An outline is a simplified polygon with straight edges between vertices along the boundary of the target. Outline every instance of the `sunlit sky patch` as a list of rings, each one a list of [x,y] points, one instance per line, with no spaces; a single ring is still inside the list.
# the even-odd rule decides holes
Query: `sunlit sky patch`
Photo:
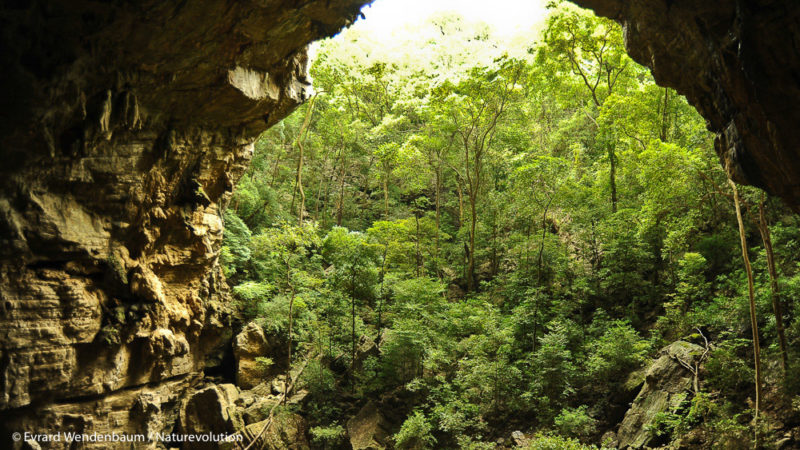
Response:
[[[376,0],[370,5],[365,6],[362,10],[364,18],[360,18],[348,29],[334,37],[334,41],[346,40],[357,41],[361,56],[351,55],[364,61],[379,56],[383,60],[391,59],[413,61],[412,65],[420,66],[430,62],[435,55],[430,54],[434,49],[425,42],[439,41],[451,53],[469,53],[467,57],[457,57],[472,64],[488,64],[502,54],[520,58],[528,57],[528,50],[538,39],[547,15],[546,0],[423,0]],[[468,28],[484,24],[488,27],[490,42],[480,45],[468,42],[458,43],[458,37],[443,37],[431,24],[432,18],[453,15],[460,16]],[[319,43],[314,43],[309,52],[313,61],[319,47]],[[459,71],[455,68],[453,73],[444,75],[448,78]],[[355,48],[351,46],[349,51],[356,53]]]
[[[457,12],[469,21],[483,21],[491,27],[494,35],[499,38],[507,39],[516,34],[528,32],[533,28],[538,28],[546,15],[546,0],[541,0],[378,0],[362,9],[365,19],[359,19],[353,27],[368,31],[380,40],[391,40],[393,34],[399,32],[411,25],[419,25],[435,14],[443,12]]]

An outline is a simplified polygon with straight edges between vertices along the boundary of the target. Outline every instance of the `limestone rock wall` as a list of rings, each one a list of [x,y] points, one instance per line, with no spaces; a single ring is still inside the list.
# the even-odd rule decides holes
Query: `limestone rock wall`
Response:
[[[306,44],[334,33],[353,20],[363,0],[342,0],[66,1],[4,1],[0,10],[0,223],[0,435],[2,449],[13,431],[139,431],[174,426],[177,399],[192,387],[228,334],[226,287],[217,262],[222,238],[221,212],[251,156],[256,135],[288,114],[309,95]]]
[[[685,96],[707,120],[708,127],[717,134],[715,146],[722,163],[736,181],[761,187],[782,198],[796,210],[800,210],[800,101],[800,2],[789,0],[571,0],[622,23],[627,51],[636,61],[649,67],[659,84],[672,87]]]

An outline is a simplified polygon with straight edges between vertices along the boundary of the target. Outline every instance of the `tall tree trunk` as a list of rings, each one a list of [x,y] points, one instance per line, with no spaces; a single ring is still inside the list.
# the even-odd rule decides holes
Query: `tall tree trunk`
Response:
[[[543,255],[544,248],[545,244],[546,234],[546,209],[543,215],[542,226],[542,233],[537,261],[537,281],[541,286],[542,277]]]
[[[539,251],[537,263],[538,270],[537,275],[539,284],[541,284],[541,277],[543,262],[543,254],[546,236],[546,220],[550,205],[552,204],[553,198],[551,197],[548,201],[544,208],[542,219],[542,234]]]
[[[388,187],[388,183],[387,181],[388,175],[383,176],[383,184],[382,182],[384,197],[384,217],[387,221],[388,220],[389,214],[389,202]]]
[[[414,218],[415,216],[416,232],[415,252],[416,254],[416,277],[420,277],[421,272],[421,268],[422,262],[420,250],[420,241],[421,237],[420,235],[419,214],[415,211]]]
[[[771,295],[773,310],[776,322],[776,329],[778,334],[782,368],[785,377],[788,366],[787,345],[783,320],[783,312],[782,303],[780,297],[777,272],[774,261],[774,255],[772,246],[770,233],[765,214],[765,195],[762,191],[759,206],[759,229],[765,249],[767,258],[768,270],[770,277]]]
[[[382,328],[383,324],[382,319],[382,312],[385,299],[385,293],[384,286],[386,266],[386,259],[388,251],[388,243],[384,246],[381,264],[380,280],[378,312],[377,323],[377,334],[376,345],[380,347],[382,336]]]
[[[288,319],[287,362],[284,397],[284,405],[288,394],[289,385],[292,357],[292,345],[293,311],[293,305],[295,297],[295,287],[291,280],[291,269],[288,261],[286,262],[287,274],[287,281],[291,290],[289,306]]]
[[[732,187],[739,231],[744,264],[748,279],[748,287],[750,314],[754,355],[755,377],[755,400],[754,423],[756,447],[758,447],[759,436],[758,429],[758,420],[762,395],[760,352],[760,347],[754,295],[754,282],[752,270],[748,254],[744,223],[743,222],[740,204],[741,202],[736,183],[729,179],[729,183]]]
[[[298,225],[302,225],[305,206],[305,196],[302,179],[302,172],[304,160],[304,135],[307,134],[316,98],[316,94],[310,101],[302,124],[295,142],[298,148],[298,159],[296,169],[296,176],[295,189],[293,190],[292,201],[292,208],[294,203],[294,193],[299,191],[300,197],[298,212]]]
[[[665,87],[664,90],[664,98],[662,114],[662,120],[660,134],[660,138],[662,142],[667,142],[667,135],[669,127],[669,88]]]
[[[456,185],[457,186],[458,204],[459,208],[458,225],[459,229],[463,224],[463,192],[461,186],[461,185],[458,181]]]
[[[341,226],[342,222],[343,210],[344,188],[345,174],[344,165],[344,161],[342,161],[340,176],[340,192],[339,199],[337,207],[337,226]]]
[[[617,198],[616,175],[616,162],[615,151],[613,146],[609,146],[608,152],[610,167],[609,177],[610,177],[611,200],[612,206],[612,213],[617,213]]]
[[[434,261],[434,270],[441,279],[441,277],[439,266],[440,232],[440,196],[441,192],[440,179],[440,169],[438,166],[435,171],[435,225],[436,227]]]
[[[283,152],[283,147],[286,145],[281,145],[278,152],[275,163],[273,171],[269,185],[270,188],[274,187],[274,184],[276,180],[279,170]]]
[[[467,281],[467,287],[469,292],[475,291],[475,240],[477,216],[475,195],[474,191],[471,187],[469,196],[470,206],[471,220],[469,238],[469,251],[468,258]]]

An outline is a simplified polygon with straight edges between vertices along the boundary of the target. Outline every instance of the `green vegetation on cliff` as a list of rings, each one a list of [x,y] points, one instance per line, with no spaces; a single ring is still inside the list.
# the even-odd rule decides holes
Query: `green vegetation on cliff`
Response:
[[[321,44],[311,70],[317,94],[311,101],[260,137],[250,169],[240,182],[225,216],[224,268],[243,320],[255,320],[269,333],[282,338],[289,352],[279,366],[309,361],[301,380],[310,393],[301,407],[319,444],[341,442],[346,421],[368,400],[381,400],[401,416],[391,442],[399,448],[484,448],[514,430],[524,430],[529,448],[583,448],[581,443],[601,445],[602,433],[618,425],[640,388],[648,362],[666,345],[681,339],[706,350],[698,375],[686,399],[657,414],[647,429],[651,445],[673,441],[692,431],[701,442],[744,442],[754,437],[750,424],[754,381],[748,294],[731,187],[714,154],[712,140],[697,112],[672,90],[657,86],[648,72],[625,56],[618,25],[564,4],[551,12],[541,39],[524,56],[500,54],[484,26],[441,15],[424,27],[406,53],[384,53],[366,36],[351,32]],[[752,264],[766,398],[775,417],[796,389],[781,368],[798,358],[800,291],[800,232],[796,215],[752,189],[741,188],[745,235]],[[778,440],[768,422],[761,434],[765,441]],[[774,254],[766,251],[764,236],[770,236]],[[775,260],[771,278],[768,259]]]

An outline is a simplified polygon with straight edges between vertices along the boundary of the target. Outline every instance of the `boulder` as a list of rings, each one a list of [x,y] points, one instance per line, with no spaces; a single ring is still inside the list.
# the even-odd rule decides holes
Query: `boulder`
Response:
[[[232,434],[244,428],[244,423],[241,412],[237,407],[236,403],[240,396],[238,388],[232,384],[222,384],[208,387],[196,392],[186,400],[181,410],[180,417],[181,433],[198,435],[210,433],[217,434]],[[219,444],[211,442],[185,442],[183,448],[191,450],[200,449],[216,449]]]
[[[263,357],[267,355],[270,349],[269,343],[261,327],[254,322],[250,322],[244,328],[236,337],[234,341],[233,351],[236,362],[236,384],[243,389],[251,389],[264,381],[265,375],[265,368],[255,359],[258,357]]]
[[[275,414],[268,429],[261,433],[267,423],[266,420],[248,425],[243,434],[246,436],[259,437],[257,442],[254,448],[266,450],[303,450],[311,448],[307,439],[307,424],[304,418],[297,414],[286,411],[282,411]],[[249,439],[244,442],[249,444]]]
[[[255,401],[244,409],[243,416],[245,423],[249,425],[263,421],[268,417],[270,409],[279,402],[279,397],[258,397]]]
[[[361,335],[357,347],[355,362],[355,368],[358,370],[362,369],[365,361],[371,357],[377,357],[381,351],[373,339],[366,335]]]
[[[346,426],[350,441],[353,450],[381,450],[386,448],[390,436],[391,425],[380,411],[376,402],[370,401],[362,407],[356,415],[347,422]]]
[[[620,449],[636,449],[643,448],[651,442],[651,434],[647,431],[647,427],[652,424],[655,417],[658,413],[676,411],[687,398],[692,394],[693,374],[682,365],[679,360],[691,365],[700,358],[704,351],[703,347],[683,341],[677,341],[662,349],[658,357],[650,366],[645,373],[645,380],[641,390],[631,405],[617,431],[616,437]]]
[[[306,436],[308,427],[303,417],[283,409],[272,410],[279,400],[277,396],[264,396],[251,391],[241,391],[234,384],[220,384],[209,386],[195,392],[183,403],[180,414],[180,434],[187,435],[221,434],[230,435],[238,434],[244,438],[243,443],[247,446],[257,435],[262,434],[253,448],[262,449],[308,449],[309,445]],[[184,442],[182,448],[190,450],[220,449],[224,450],[236,448],[235,442]],[[270,410],[274,412],[269,428],[261,432],[269,419]]]

